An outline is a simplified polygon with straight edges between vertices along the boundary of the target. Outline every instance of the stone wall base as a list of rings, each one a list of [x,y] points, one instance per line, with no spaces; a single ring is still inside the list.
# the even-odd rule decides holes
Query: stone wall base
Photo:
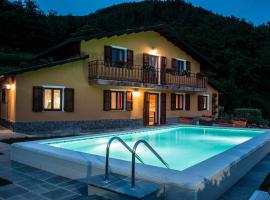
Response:
[[[6,128],[13,130],[13,128],[14,122],[10,122],[10,121],[4,119],[0,119],[0,125]]]
[[[116,119],[112,120],[110,119],[106,119],[104,120],[93,120],[71,121],[44,121],[22,122],[3,122],[3,124],[6,123],[10,123],[9,128],[12,128],[15,132],[32,133],[37,133],[41,132],[44,133],[67,132],[84,132],[96,130],[124,128],[139,128],[143,126],[143,120],[141,119]]]
[[[114,129],[131,128],[138,128],[143,127],[143,119],[115,119],[93,120],[89,120],[67,121],[44,121],[22,122],[11,122],[6,120],[0,119],[0,125],[13,130],[13,131],[17,132],[38,134],[39,133],[53,134],[54,133],[71,133],[88,132],[92,132],[98,130]],[[168,117],[167,120],[167,124],[179,124],[181,121],[181,117]],[[193,123],[191,124],[196,124],[197,120],[196,118],[193,118]]]

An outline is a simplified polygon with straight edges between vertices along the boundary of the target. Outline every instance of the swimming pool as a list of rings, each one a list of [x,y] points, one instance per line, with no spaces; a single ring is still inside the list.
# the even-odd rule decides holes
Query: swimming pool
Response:
[[[132,148],[135,142],[140,139],[146,140],[161,156],[169,165],[170,169],[164,168],[162,164],[142,145],[138,147],[137,153],[146,164],[136,163],[136,178],[149,182],[157,183],[166,187],[166,200],[184,199],[185,200],[215,200],[235,183],[270,152],[270,130],[223,128],[195,126],[174,126],[147,128],[135,130],[114,132],[62,138],[11,144],[11,159],[21,163],[35,167],[66,177],[73,179],[88,179],[98,175],[104,175],[105,161],[105,151],[108,140],[114,136],[119,136]],[[112,143],[110,155],[110,172],[128,177],[131,175],[131,154],[116,141]]]
[[[171,169],[179,170],[183,170],[200,162],[227,150],[256,136],[263,133],[265,131],[252,130],[216,128],[198,127],[173,127],[167,129],[144,131],[142,132],[138,131],[134,133],[128,131],[127,133],[123,132],[118,136],[132,148],[135,142],[142,139],[148,142],[169,165]],[[112,135],[108,135],[101,137],[93,137],[74,140],[69,140],[44,143],[54,147],[60,148],[102,156],[105,156],[107,144]],[[131,154],[122,144],[116,141],[111,146],[110,157],[127,161],[131,161]],[[141,145],[137,148],[137,153],[144,162],[146,164],[161,167],[165,167],[145,146]]]

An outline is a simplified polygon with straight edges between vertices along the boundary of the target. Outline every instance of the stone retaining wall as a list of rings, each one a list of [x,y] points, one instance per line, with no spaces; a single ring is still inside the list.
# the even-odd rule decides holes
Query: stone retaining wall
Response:
[[[96,129],[105,129],[126,128],[139,128],[143,126],[143,120],[139,119],[117,119],[115,120],[107,119],[105,120],[94,120],[72,121],[45,121],[23,122],[16,122],[14,123],[1,121],[1,124],[10,124],[9,127],[10,128],[17,132],[42,132],[47,131],[45,132],[66,131],[92,131]]]

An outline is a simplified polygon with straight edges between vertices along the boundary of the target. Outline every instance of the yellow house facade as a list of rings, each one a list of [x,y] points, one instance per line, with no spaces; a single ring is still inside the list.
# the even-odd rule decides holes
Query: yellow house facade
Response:
[[[162,28],[151,27],[142,29],[130,30],[104,35],[99,35],[71,40],[49,50],[40,56],[49,56],[56,60],[52,63],[28,68],[7,73],[1,75],[1,102],[0,111],[2,124],[7,125],[18,131],[86,130],[105,128],[135,127],[175,123],[181,123],[181,119],[188,117],[195,119],[204,115],[214,116],[218,114],[218,91],[202,73],[203,67],[209,64],[202,56],[186,44],[176,39]]]

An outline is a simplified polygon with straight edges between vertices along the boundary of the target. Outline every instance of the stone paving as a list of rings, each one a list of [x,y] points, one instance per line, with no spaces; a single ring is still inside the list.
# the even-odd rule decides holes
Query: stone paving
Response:
[[[105,200],[104,198],[97,196],[87,196],[87,185],[81,182],[63,177],[61,177],[51,173],[15,162],[9,160],[9,155],[10,145],[0,142],[0,152],[4,154],[0,156],[0,177],[8,180],[12,182],[12,184],[6,185],[0,187],[0,200],[55,200],[53,199],[62,200]]]
[[[269,174],[270,170],[270,154],[269,154],[260,162],[241,179],[230,189],[218,200],[248,200],[255,190],[258,189],[261,184],[264,180],[265,177]]]

